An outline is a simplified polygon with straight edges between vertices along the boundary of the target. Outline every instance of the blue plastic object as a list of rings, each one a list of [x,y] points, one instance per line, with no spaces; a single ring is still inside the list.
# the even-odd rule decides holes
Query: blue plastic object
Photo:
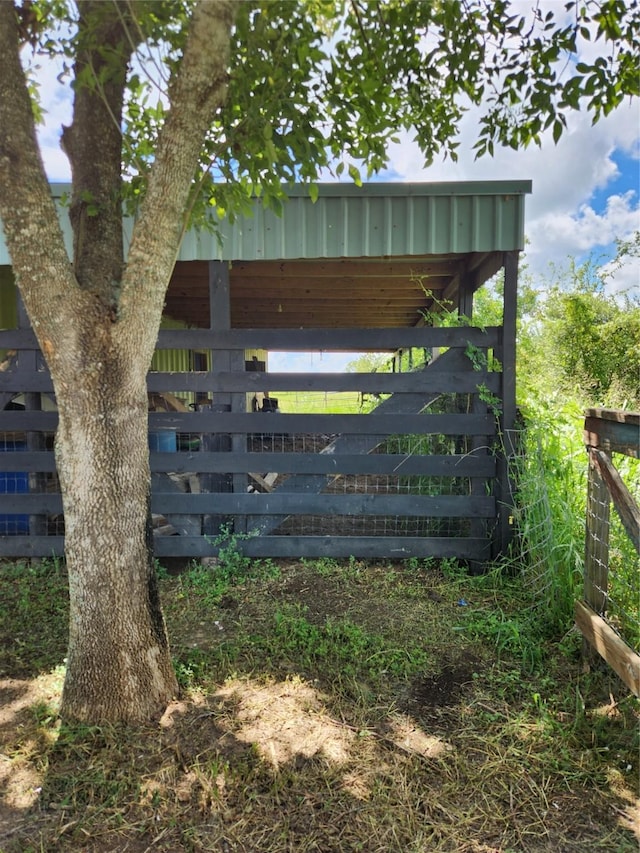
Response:
[[[148,436],[149,450],[157,452],[177,452],[177,441],[176,432],[171,430],[162,430],[164,431],[149,432]]]
[[[0,472],[0,494],[16,494],[29,493],[29,480],[27,472]],[[27,535],[29,531],[29,514],[0,514],[0,535]],[[0,452],[19,451],[27,451],[27,442],[2,439],[0,443]]]

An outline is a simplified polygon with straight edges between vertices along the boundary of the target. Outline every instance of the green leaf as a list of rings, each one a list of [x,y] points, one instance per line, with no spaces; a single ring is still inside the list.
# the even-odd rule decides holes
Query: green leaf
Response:
[[[362,186],[362,181],[359,169],[353,164],[349,164],[348,171],[349,175],[353,181],[357,186]]]

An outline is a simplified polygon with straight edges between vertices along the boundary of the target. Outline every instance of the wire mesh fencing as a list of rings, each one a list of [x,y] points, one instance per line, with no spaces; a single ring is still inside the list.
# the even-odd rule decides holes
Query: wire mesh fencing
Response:
[[[587,602],[625,642],[634,652],[640,652],[640,562],[636,546],[622,521],[625,509],[620,510],[616,500],[612,501],[611,490],[592,464],[586,518],[586,542],[585,597]],[[633,493],[640,493],[640,461],[618,453],[611,453],[611,464],[620,477],[634,502]]]
[[[581,587],[584,562],[584,498],[586,483],[584,468],[584,447],[568,433],[564,435],[534,428],[523,428],[512,432],[504,443],[511,449],[508,458],[511,481],[513,485],[513,520],[514,538],[505,561],[509,570],[520,573],[528,590],[532,607],[539,611],[551,629],[566,625],[573,612],[573,602]]]
[[[615,506],[609,487],[594,469],[577,430],[564,430],[559,424],[557,429],[525,429],[510,438],[509,445],[516,450],[509,459],[511,476],[514,487],[514,539],[508,559],[511,569],[521,573],[530,592],[531,607],[537,609],[551,627],[566,627],[573,618],[575,601],[584,600],[633,651],[640,652],[640,564],[636,547]],[[609,455],[619,476],[632,496],[640,493],[640,460],[613,451]]]

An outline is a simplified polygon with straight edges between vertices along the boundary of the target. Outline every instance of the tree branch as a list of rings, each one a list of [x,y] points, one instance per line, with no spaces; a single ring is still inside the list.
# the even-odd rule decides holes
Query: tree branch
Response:
[[[82,0],[78,3],[79,17],[74,68],[75,86],[73,123],[63,131],[62,146],[69,158],[72,171],[72,195],[69,213],[74,235],[74,267],[80,285],[96,294],[108,310],[116,303],[124,262],[122,231],[121,172],[122,152],[122,115],[128,63],[135,44],[128,5],[118,1]]]
[[[169,91],[170,108],[158,140],[154,162],[150,171],[147,191],[134,229],[121,291],[119,334],[126,334],[137,340],[138,346],[144,345],[150,361],[162,312],[164,297],[186,225],[185,210],[206,132],[226,97],[231,34],[236,4],[231,0],[207,0],[194,7],[184,55]],[[141,326],[153,332],[140,341]]]
[[[38,146],[31,102],[25,73],[21,64],[18,19],[13,2],[0,2],[0,186],[0,213],[17,283],[29,315],[39,319],[34,328],[44,354],[56,351],[68,326],[63,307],[78,288],[64,244],[63,236]]]

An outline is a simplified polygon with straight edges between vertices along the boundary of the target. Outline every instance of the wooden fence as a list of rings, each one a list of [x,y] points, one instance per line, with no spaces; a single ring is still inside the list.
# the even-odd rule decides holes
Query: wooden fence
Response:
[[[250,556],[456,557],[480,563],[490,558],[511,533],[499,525],[509,515],[510,485],[497,442],[498,423],[486,400],[493,397],[499,407],[513,378],[485,368],[482,356],[491,350],[502,359],[502,328],[409,328],[405,329],[265,330],[161,330],[157,347],[206,354],[212,369],[183,373],[149,373],[149,394],[181,395],[201,402],[196,411],[149,412],[149,433],[160,441],[151,445],[152,511],[160,523],[155,542],[157,556],[205,557],[216,553],[215,537],[224,523],[240,535],[242,550]],[[0,374],[0,431],[7,440],[0,461],[0,556],[47,556],[64,553],[64,528],[52,446],[57,420],[51,379],[29,328],[0,332],[0,348],[18,353]],[[377,351],[412,347],[447,350],[423,369],[404,373],[280,374],[247,371],[245,351],[252,348],[292,351]],[[368,414],[311,414],[247,411],[247,394],[279,391],[347,391],[378,395],[382,402]],[[435,404],[446,397],[454,402],[448,410]],[[20,405],[4,408],[19,395]],[[374,531],[373,521],[385,523]]]
[[[586,412],[585,427],[585,441],[589,457],[584,582],[584,600],[576,602],[575,615],[577,624],[586,640],[588,651],[594,650],[604,658],[636,696],[640,696],[640,657],[613,626],[609,617],[610,582],[610,507],[612,502],[626,533],[633,544],[637,556],[640,552],[640,509],[613,463],[612,454],[617,453],[637,458],[640,451],[640,414],[604,409],[591,409]],[[636,565],[628,568],[635,579],[636,609],[638,606],[640,567],[636,558]],[[634,615],[637,622],[639,615],[637,611]]]

